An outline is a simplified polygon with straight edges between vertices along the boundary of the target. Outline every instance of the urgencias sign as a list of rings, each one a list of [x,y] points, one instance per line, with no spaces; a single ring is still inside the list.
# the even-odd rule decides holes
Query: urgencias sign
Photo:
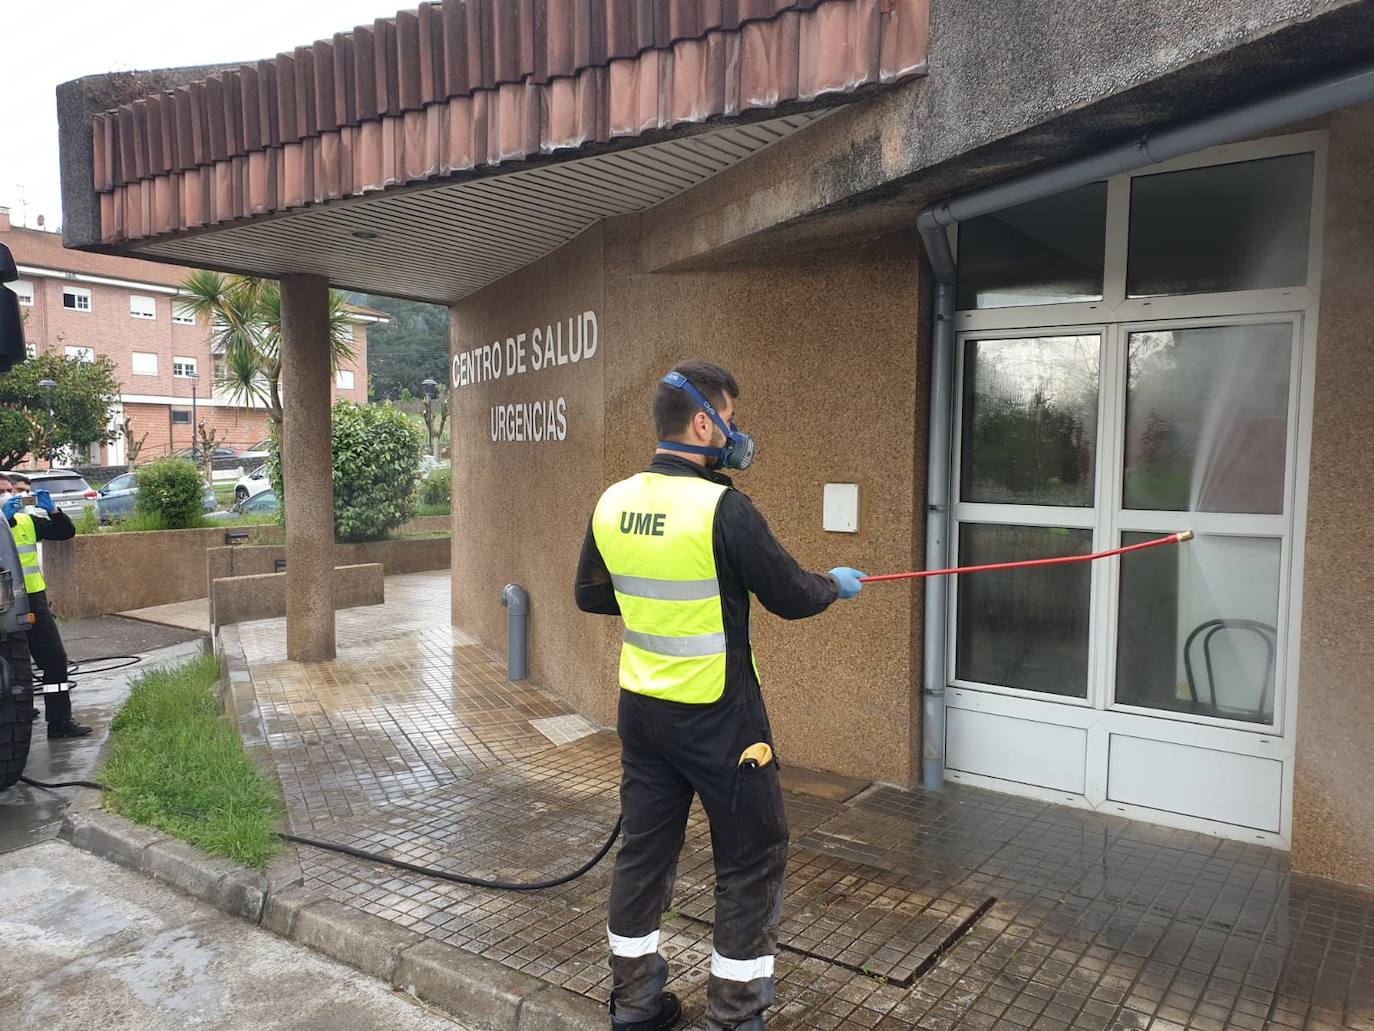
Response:
[[[451,384],[454,390],[520,375],[548,374],[564,366],[588,361],[597,355],[599,325],[595,311],[589,311],[453,355],[451,367]],[[567,405],[565,396],[553,396],[551,392],[544,397],[492,405],[488,414],[492,442],[544,442],[565,440],[567,436]]]

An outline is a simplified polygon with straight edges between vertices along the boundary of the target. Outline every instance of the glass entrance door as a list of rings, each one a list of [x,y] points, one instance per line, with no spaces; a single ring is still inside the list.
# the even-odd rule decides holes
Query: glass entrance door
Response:
[[[953,585],[948,763],[955,777],[1065,794],[1079,803],[1275,835],[1280,831],[1282,758],[1270,759],[1285,707],[1288,576],[1291,551],[1300,315],[1271,315],[964,334],[958,344],[959,399],[954,534],[959,565],[1087,553],[1191,528],[1196,540],[1103,562],[969,575]]]

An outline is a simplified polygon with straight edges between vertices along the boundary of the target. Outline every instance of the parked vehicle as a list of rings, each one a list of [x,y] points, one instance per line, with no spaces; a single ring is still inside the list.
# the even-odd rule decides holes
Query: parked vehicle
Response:
[[[252,472],[240,478],[235,484],[235,500],[241,502],[271,488],[267,465],[264,464]]]
[[[197,462],[202,461],[202,449],[198,446],[190,448],[184,448],[171,452],[169,457],[185,459]],[[221,445],[213,448],[211,455],[212,461],[219,460],[234,459],[240,457],[237,451],[231,447]]]
[[[137,473],[131,472],[116,477],[98,489],[97,508],[98,518],[102,524],[111,522],[128,517],[134,511],[137,488],[136,479]],[[218,508],[218,501],[212,488],[206,484],[203,501],[205,513],[214,513]]]
[[[243,515],[273,515],[277,513],[280,507],[278,498],[274,491],[267,489],[236,503],[229,509],[207,514],[207,519],[217,520],[228,519]]]
[[[270,455],[269,449],[270,441],[265,439],[252,445],[239,454],[240,459],[248,460],[267,459]]]
[[[71,470],[54,469],[28,473],[34,491],[45,490],[50,494],[57,508],[74,521],[81,519],[87,509],[98,511],[98,494],[81,475]]]

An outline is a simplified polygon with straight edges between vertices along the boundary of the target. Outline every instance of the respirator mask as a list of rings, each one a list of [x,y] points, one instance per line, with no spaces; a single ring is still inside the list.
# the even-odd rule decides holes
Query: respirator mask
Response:
[[[669,387],[684,391],[701,408],[721,431],[725,438],[725,445],[721,447],[707,447],[671,441],[659,441],[657,446],[661,449],[704,456],[715,461],[715,467],[744,470],[750,466],[756,453],[756,446],[752,437],[738,429],[733,422],[726,424],[708,399],[680,373],[670,372],[662,378],[661,382]]]

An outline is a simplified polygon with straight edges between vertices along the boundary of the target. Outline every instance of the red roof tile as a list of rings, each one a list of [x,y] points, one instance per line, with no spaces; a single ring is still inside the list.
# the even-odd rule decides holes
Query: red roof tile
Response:
[[[442,0],[165,93],[153,94],[93,118],[94,187],[101,196],[102,239],[114,243],[244,218],[674,127],[815,100],[924,73],[929,0]]]

